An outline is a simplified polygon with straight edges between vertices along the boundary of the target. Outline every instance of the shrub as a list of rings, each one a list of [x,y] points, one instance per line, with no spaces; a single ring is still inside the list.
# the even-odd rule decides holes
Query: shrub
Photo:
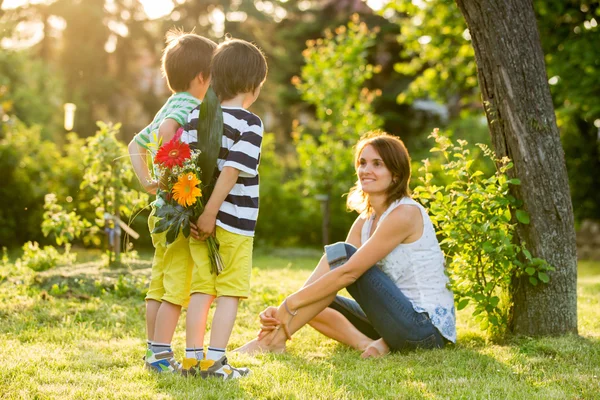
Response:
[[[457,139],[457,144],[440,134],[436,128],[431,135],[437,144],[431,151],[441,153],[443,158],[442,169],[451,181],[443,187],[432,184],[433,175],[427,170],[430,164],[428,160],[423,161],[421,181],[422,185],[414,189],[415,196],[426,206],[441,238],[440,244],[445,253],[450,281],[459,311],[471,303],[474,308],[473,315],[480,324],[481,329],[499,335],[503,334],[507,326],[511,302],[509,290],[512,277],[527,274],[532,285],[550,281],[547,272],[553,268],[543,260],[531,256],[524,243],[517,245],[514,234],[517,223],[529,224],[529,215],[520,208],[521,204],[509,192],[510,185],[520,185],[519,179],[508,179],[505,172],[514,166],[508,158],[496,159],[495,155],[486,145],[478,145],[485,156],[495,161],[498,169],[495,174],[487,176],[480,170],[472,168],[474,162],[467,141]]]
[[[76,261],[76,254],[70,252],[70,247],[67,245],[65,251],[62,255],[57,249],[52,246],[44,246],[42,249],[37,242],[28,242],[23,245],[23,256],[16,261],[17,266],[24,266],[36,271],[44,271],[53,268],[58,265],[69,265]]]

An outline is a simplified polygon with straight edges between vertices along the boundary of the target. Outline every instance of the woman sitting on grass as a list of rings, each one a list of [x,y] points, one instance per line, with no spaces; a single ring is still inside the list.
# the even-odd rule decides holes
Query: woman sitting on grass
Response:
[[[347,203],[349,208],[360,213],[350,230],[345,243],[341,242],[325,247],[325,254],[302,289],[287,297],[279,307],[269,307],[260,314],[262,327],[258,337],[237,350],[247,353],[262,351],[285,352],[285,342],[295,332],[307,323],[325,335],[361,351],[363,357],[384,355],[390,351],[419,348],[441,348],[448,342],[456,342],[454,301],[452,292],[446,287],[448,280],[444,272],[444,259],[431,221],[425,209],[410,197],[409,186],[410,172],[410,158],[402,140],[384,133],[372,133],[360,140],[356,147],[355,160],[358,182],[349,194]],[[355,300],[336,295],[344,287]]]

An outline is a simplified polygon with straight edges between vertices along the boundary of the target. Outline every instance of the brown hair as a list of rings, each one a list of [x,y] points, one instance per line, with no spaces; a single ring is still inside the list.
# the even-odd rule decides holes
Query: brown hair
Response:
[[[262,85],[266,78],[268,69],[265,57],[260,49],[250,42],[238,39],[227,39],[216,48],[211,65],[211,84],[216,94],[222,102],[231,99],[242,93],[249,93],[253,92]]]
[[[411,173],[410,160],[409,154],[402,140],[395,136],[390,135],[384,132],[376,131],[368,133],[361,138],[355,147],[355,168],[358,168],[362,152],[366,146],[372,146],[377,152],[382,159],[386,167],[392,173],[392,182],[388,188],[386,194],[387,194],[386,205],[388,206],[393,202],[404,197],[410,196],[409,182]],[[358,180],[355,186],[350,190],[347,200],[347,206],[349,210],[353,210],[361,213],[366,212],[369,216],[373,210],[369,200],[369,195],[363,191]]]
[[[202,74],[203,79],[207,79],[210,75],[210,64],[214,50],[218,46],[211,40],[193,33],[186,33],[181,30],[175,29],[170,29],[166,35],[166,41],[167,45],[163,51],[162,60],[162,71],[167,80],[168,86],[172,92],[182,92],[188,90],[191,82],[198,74]]]

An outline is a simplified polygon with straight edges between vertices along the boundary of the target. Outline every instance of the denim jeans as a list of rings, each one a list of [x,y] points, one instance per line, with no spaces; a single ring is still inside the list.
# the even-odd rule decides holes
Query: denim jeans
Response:
[[[443,337],[432,323],[427,313],[415,311],[410,301],[387,275],[377,266],[373,266],[346,288],[354,300],[337,295],[330,307],[340,312],[360,331],[367,336],[373,339],[383,338],[391,350],[408,350],[418,348],[444,348],[445,341]],[[344,264],[357,250],[354,246],[341,242],[324,247],[331,270]]]

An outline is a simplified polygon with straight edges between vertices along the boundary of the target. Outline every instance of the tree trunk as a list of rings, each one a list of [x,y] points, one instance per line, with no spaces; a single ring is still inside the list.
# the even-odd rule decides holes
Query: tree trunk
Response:
[[[554,335],[577,331],[577,266],[573,212],[563,149],[561,143],[546,75],[545,64],[534,12],[531,0],[455,0],[467,22],[475,52],[479,81],[494,149],[498,157],[507,156],[515,163],[509,174],[521,180],[521,186],[513,186],[513,196],[524,201],[524,209],[530,214],[530,225],[519,224],[517,231],[518,240],[526,245],[533,255],[546,260],[557,269],[550,274],[551,283],[532,286],[526,278],[516,279],[512,294],[514,302],[510,327],[514,333],[529,335]]]

